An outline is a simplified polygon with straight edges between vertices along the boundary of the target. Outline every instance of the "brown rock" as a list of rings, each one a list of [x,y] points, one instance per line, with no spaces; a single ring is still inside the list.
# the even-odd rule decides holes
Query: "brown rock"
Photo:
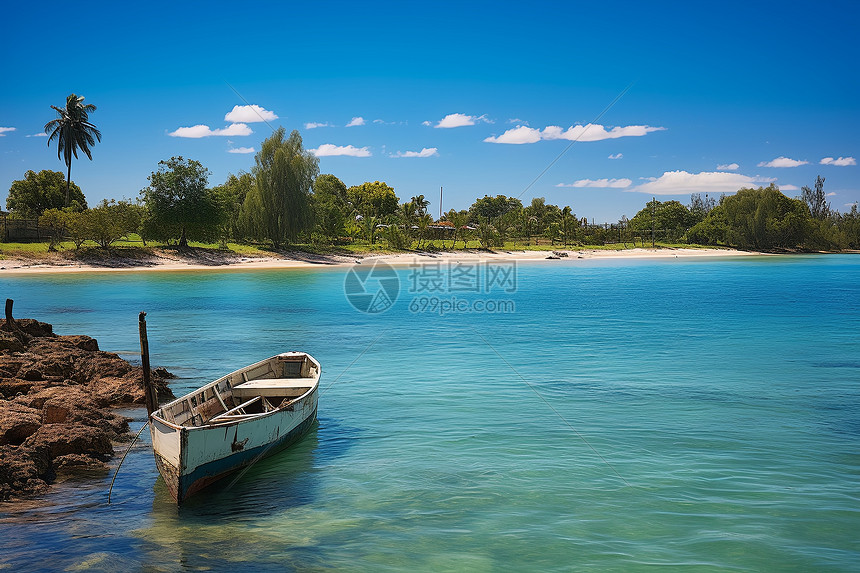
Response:
[[[25,348],[24,344],[15,336],[12,333],[4,331],[0,331],[0,351],[4,350],[8,350],[12,352],[23,352]]]
[[[98,343],[97,340],[91,337],[83,335],[69,335],[63,336],[56,337],[62,341],[70,343],[81,350],[90,351],[99,351]]]
[[[104,430],[78,423],[70,424],[50,424],[42,426],[23,443],[23,447],[34,449],[43,446],[47,448],[51,458],[75,453],[86,454],[101,459],[106,459],[110,457],[113,451],[111,442]]]
[[[10,398],[15,396],[20,393],[28,393],[34,385],[33,382],[26,381],[15,378],[4,378],[0,380],[0,395],[5,396]]]
[[[10,401],[0,401],[0,445],[10,444],[15,446],[19,445],[37,431],[41,424],[41,414],[38,410]]]
[[[3,371],[8,372],[10,377],[15,377],[19,371],[23,364],[23,360],[21,359],[19,354],[10,355],[8,354],[0,354],[0,367]]]
[[[158,367],[152,370],[152,375],[165,380],[169,379],[173,379],[177,378],[177,376],[169,372],[166,368],[162,367]]]
[[[60,336],[54,334],[51,325],[28,319],[18,319],[12,328],[0,321],[0,500],[42,493],[56,477],[56,471],[66,473],[105,468],[104,462],[113,455],[113,442],[130,438],[128,420],[109,409],[120,404],[144,403],[142,371],[113,353],[100,351],[94,338],[80,335]],[[165,380],[173,375],[163,369],[157,369],[153,377],[160,398],[169,398],[173,396]]]
[[[0,448],[0,501],[8,500],[13,496],[32,495],[42,493],[48,488],[45,480],[53,478],[53,469],[44,452],[30,452],[18,447]]]
[[[51,337],[56,336],[53,332],[51,324],[32,319],[24,318],[15,321],[19,330],[33,337]],[[6,327],[5,322],[3,326],[4,330]]]
[[[39,381],[44,380],[44,376],[39,370],[31,368],[25,371],[22,376],[24,380],[29,381]]]
[[[60,456],[53,460],[54,471],[57,476],[67,477],[67,476],[95,470],[103,471],[109,469],[109,466],[103,461],[87,455],[79,454],[69,454]]]
[[[46,404],[42,410],[43,421],[45,424],[64,423],[70,418],[70,412],[69,408],[63,406],[51,404]]]

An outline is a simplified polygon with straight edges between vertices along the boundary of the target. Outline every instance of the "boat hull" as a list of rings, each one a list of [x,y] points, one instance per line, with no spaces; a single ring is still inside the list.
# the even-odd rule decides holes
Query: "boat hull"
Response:
[[[153,419],[151,427],[156,464],[171,494],[179,504],[195,493],[228,475],[252,464],[266,456],[274,454],[299,440],[313,425],[317,417],[317,387],[311,392],[286,408],[251,420],[209,426],[174,428]]]
[[[241,451],[220,459],[214,460],[199,466],[189,473],[181,474],[178,468],[159,455],[155,455],[156,465],[166,484],[169,491],[177,503],[181,503],[191,496],[234,472],[246,467],[265,457],[278,453],[301,439],[313,426],[316,421],[316,411],[313,416],[307,419],[272,443]]]

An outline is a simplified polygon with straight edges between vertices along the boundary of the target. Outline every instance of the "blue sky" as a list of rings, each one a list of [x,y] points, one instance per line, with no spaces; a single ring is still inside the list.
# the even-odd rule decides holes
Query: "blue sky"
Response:
[[[70,92],[99,107],[90,117],[104,135],[92,158],[73,162],[72,177],[92,204],[103,198],[135,198],[160,160],[179,155],[200,161],[211,170],[211,186],[252,167],[259,143],[272,132],[268,124],[300,130],[306,147],[320,154],[320,172],[334,174],[350,185],[382,179],[394,187],[401,200],[423,193],[438,214],[440,187],[444,187],[443,208],[465,208],[483,194],[518,196],[527,204],[536,195],[601,223],[633,216],[652,195],[689,202],[690,192],[718,194],[774,181],[790,197],[822,175],[833,207],[845,212],[860,199],[860,99],[858,5],[850,2],[588,3],[533,2],[337,3],[206,3],[190,7],[171,3],[6,3],[0,51],[0,194],[28,170],[66,169],[40,132]]]

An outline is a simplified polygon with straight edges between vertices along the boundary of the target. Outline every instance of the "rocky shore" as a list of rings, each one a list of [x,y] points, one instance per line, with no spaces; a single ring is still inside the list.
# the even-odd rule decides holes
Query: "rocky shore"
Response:
[[[114,454],[114,443],[130,439],[128,419],[115,413],[117,407],[144,403],[142,368],[133,366],[114,353],[100,351],[96,339],[82,335],[61,336],[54,333],[52,325],[32,319],[6,320],[0,327],[0,502],[44,493],[55,480],[78,472],[108,467],[106,463]],[[172,377],[165,369],[155,369],[152,376],[160,399],[172,398],[172,394],[165,380]]]

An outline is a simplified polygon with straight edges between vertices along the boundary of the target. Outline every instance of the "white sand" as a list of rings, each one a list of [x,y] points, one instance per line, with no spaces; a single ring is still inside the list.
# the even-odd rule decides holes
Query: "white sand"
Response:
[[[366,263],[375,260],[382,260],[391,265],[403,266],[416,263],[453,260],[472,261],[494,260],[503,261],[546,261],[553,251],[485,251],[471,250],[465,251],[430,253],[366,254],[359,255],[309,256],[305,258],[244,258],[222,264],[204,264],[164,259],[147,266],[102,266],[66,261],[60,263],[9,259],[0,260],[0,276],[18,274],[88,272],[139,272],[212,270],[223,271],[240,271],[256,269],[301,269],[342,267],[349,266],[361,261]],[[636,248],[623,250],[558,249],[554,252],[569,254],[559,260],[568,262],[593,259],[628,259],[739,256],[761,254],[753,252],[724,249],[701,249],[667,248],[660,249]]]

